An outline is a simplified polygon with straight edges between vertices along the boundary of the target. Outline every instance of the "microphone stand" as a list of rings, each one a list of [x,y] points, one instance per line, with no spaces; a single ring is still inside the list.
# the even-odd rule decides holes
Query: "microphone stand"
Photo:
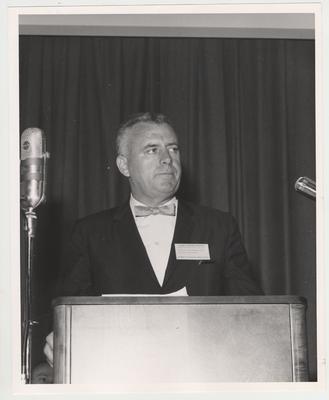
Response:
[[[32,207],[25,211],[24,230],[26,234],[26,244],[27,252],[26,263],[25,292],[23,318],[23,332],[22,365],[22,380],[26,383],[32,383],[32,340],[33,326],[39,322],[32,320],[32,290],[33,274],[32,276],[33,268],[33,250],[35,234],[36,232],[37,216]]]

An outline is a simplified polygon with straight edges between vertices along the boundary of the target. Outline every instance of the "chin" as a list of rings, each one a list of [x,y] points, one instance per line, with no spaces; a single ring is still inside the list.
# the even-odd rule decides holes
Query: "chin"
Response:
[[[159,185],[158,184],[158,189],[161,191],[171,193],[171,192],[176,190],[176,183],[171,183],[167,182],[169,183],[163,183]]]
[[[175,194],[178,189],[179,185],[179,183],[177,180],[173,180],[171,176],[171,179],[162,179],[159,181],[155,183],[157,183],[154,187],[158,192],[163,194],[170,198],[171,197]]]
[[[178,188],[176,186],[174,186],[169,187],[164,187],[158,188],[158,192],[162,194],[164,199],[165,200],[169,199],[174,196],[177,191]]]

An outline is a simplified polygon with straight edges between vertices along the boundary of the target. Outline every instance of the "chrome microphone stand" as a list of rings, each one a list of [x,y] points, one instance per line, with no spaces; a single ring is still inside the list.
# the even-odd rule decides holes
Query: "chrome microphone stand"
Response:
[[[33,209],[29,208],[25,213],[24,230],[26,234],[26,246],[27,250],[26,265],[25,290],[23,316],[23,329],[22,352],[22,380],[26,383],[32,383],[32,340],[33,326],[38,323],[32,319],[32,282],[34,243],[35,234],[36,230],[37,216]]]

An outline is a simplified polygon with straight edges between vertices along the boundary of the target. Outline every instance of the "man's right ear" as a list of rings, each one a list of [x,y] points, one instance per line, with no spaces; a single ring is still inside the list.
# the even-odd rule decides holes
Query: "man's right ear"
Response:
[[[125,177],[130,177],[130,173],[129,172],[127,159],[126,157],[122,155],[118,155],[116,159],[116,163],[119,170]]]

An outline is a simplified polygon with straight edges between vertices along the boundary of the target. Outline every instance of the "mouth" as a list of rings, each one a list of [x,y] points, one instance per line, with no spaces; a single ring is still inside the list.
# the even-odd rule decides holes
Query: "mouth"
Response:
[[[174,172],[170,171],[172,172],[160,172],[155,175],[165,177],[167,176],[169,177],[173,177],[175,176]]]
[[[173,169],[167,169],[163,170],[160,170],[156,173],[161,175],[164,174],[164,175],[171,174],[175,174],[175,170]]]

